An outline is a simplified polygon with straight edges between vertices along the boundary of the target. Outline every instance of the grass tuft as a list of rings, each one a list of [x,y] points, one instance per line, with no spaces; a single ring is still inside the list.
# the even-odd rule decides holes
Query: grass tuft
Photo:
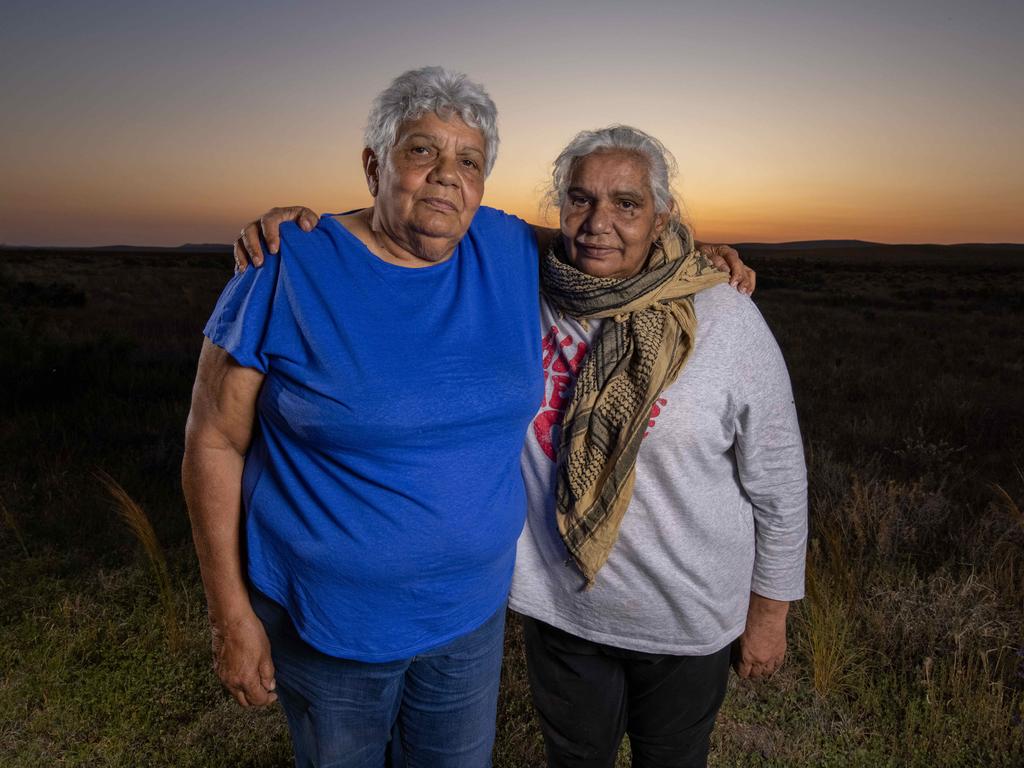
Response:
[[[850,598],[844,582],[837,582],[819,571],[812,553],[808,563],[806,582],[806,596],[798,614],[797,629],[797,642],[809,664],[812,687],[816,694],[825,699],[853,691],[864,672],[864,653],[854,643],[855,629],[853,625]]]
[[[125,490],[118,482],[100,468],[93,474],[106,489],[115,503],[119,515],[142,546],[154,576],[157,582],[168,647],[174,655],[180,653],[184,643],[181,627],[178,617],[175,596],[170,579],[165,556],[154,529],[144,510]]]
[[[6,506],[1,498],[0,501],[0,513],[3,516],[5,524],[11,532],[17,542],[25,557],[28,558],[30,554],[19,526],[13,515]]]

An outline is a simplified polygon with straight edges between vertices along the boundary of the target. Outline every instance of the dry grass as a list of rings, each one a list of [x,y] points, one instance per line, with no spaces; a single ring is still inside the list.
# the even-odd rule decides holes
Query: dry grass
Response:
[[[152,525],[144,510],[125,490],[118,482],[103,470],[96,470],[95,477],[105,488],[114,502],[119,516],[142,546],[144,552],[157,585],[168,647],[173,654],[179,654],[184,644],[184,639],[178,615],[174,590],[172,586],[163,549]]]
[[[761,278],[758,301],[787,357],[807,448],[812,525],[807,598],[794,606],[789,662],[769,683],[732,680],[713,740],[712,766],[1016,767],[1024,764],[1024,407],[1019,391],[1024,357],[1024,259],[993,250],[911,248],[750,257]],[[0,763],[17,768],[43,766],[289,766],[287,732],[279,709],[243,713],[225,695],[212,673],[202,593],[178,482],[182,432],[202,324],[230,270],[230,255],[0,253],[0,466],[3,527],[0,548]],[[517,621],[509,620],[495,767],[543,766],[543,749],[530,703]],[[90,466],[108,470],[101,497]]]
[[[796,641],[809,666],[811,683],[815,693],[825,698],[851,692],[863,678],[865,670],[864,659],[865,651],[856,644],[856,628],[851,618],[850,590],[842,582],[838,585],[826,575],[819,573],[820,566],[814,564],[817,558],[812,557],[807,567],[807,594],[797,616]]]
[[[29,552],[19,525],[4,503],[0,498],[0,515],[2,515],[6,526],[19,545],[22,553],[26,558],[29,557]]]

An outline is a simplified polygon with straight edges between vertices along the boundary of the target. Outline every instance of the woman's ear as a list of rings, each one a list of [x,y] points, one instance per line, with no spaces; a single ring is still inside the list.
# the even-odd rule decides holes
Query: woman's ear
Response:
[[[660,237],[665,231],[670,221],[675,208],[675,201],[670,199],[668,211],[656,214],[655,219],[655,231],[656,237]]]
[[[363,149],[362,157],[362,161],[367,184],[370,193],[374,198],[378,195],[379,181],[379,163],[375,153],[371,148],[367,147]]]
[[[655,233],[658,238],[665,232],[669,219],[669,214],[665,213],[656,214],[655,223]]]

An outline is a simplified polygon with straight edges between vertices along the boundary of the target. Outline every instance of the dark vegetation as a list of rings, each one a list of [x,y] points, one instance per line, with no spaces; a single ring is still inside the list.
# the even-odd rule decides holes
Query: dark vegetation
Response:
[[[760,274],[757,300],[788,358],[810,462],[811,538],[808,597],[792,611],[790,661],[769,683],[733,681],[713,739],[713,766],[1015,766],[1024,763],[1024,397],[1024,247],[873,246],[852,244],[824,249],[752,247],[742,252]],[[231,267],[227,253],[119,251],[0,250],[0,763],[13,766],[287,766],[290,754],[280,711],[242,712],[220,689],[210,669],[205,613],[178,477],[184,423],[201,328]],[[515,768],[542,764],[542,749],[529,704],[518,631],[510,622],[495,764]]]

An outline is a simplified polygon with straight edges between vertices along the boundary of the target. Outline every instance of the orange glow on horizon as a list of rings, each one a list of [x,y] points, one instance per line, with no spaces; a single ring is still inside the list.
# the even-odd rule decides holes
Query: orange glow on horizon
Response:
[[[8,75],[0,84],[4,115],[0,128],[0,243],[35,245],[176,245],[186,242],[231,242],[241,226],[271,206],[302,203],[328,212],[369,203],[359,163],[364,120],[374,96],[404,69],[437,63],[465,72],[487,88],[500,110],[501,150],[484,201],[535,223],[544,218],[540,204],[551,161],[578,130],[618,123],[632,124],[658,137],[675,155],[680,166],[679,190],[686,216],[703,240],[728,242],[847,238],[889,242],[1024,242],[1024,154],[1019,151],[1024,124],[1019,72],[1024,70],[1024,5],[1003,4],[980,13],[972,6],[824,4],[799,8],[751,2],[617,5],[581,6],[524,1],[514,6],[479,8],[459,0],[444,0],[433,14],[404,13],[401,1],[344,15],[327,3],[290,16],[228,0],[199,14],[143,2],[100,14],[91,3],[12,7],[0,29],[0,56]],[[630,55],[576,56],[566,36],[593,51],[630,51]]]

